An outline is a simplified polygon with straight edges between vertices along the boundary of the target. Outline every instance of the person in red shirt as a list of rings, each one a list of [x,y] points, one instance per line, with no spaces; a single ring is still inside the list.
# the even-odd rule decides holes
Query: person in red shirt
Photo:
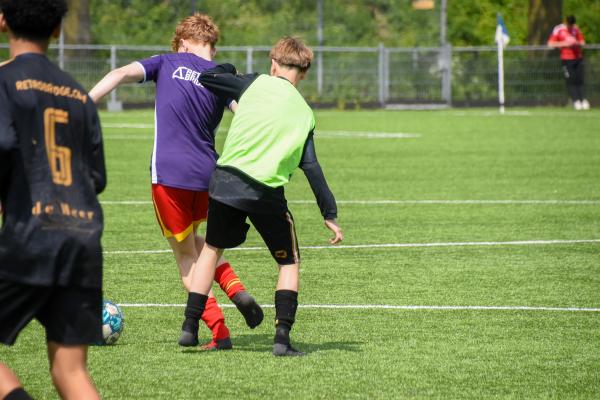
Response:
[[[584,98],[584,67],[582,47],[585,43],[584,37],[579,27],[575,24],[576,20],[574,16],[571,15],[566,18],[564,23],[555,26],[547,42],[548,46],[560,49],[560,56],[568,91],[573,101],[574,108],[577,110],[586,110],[590,108],[590,103]]]

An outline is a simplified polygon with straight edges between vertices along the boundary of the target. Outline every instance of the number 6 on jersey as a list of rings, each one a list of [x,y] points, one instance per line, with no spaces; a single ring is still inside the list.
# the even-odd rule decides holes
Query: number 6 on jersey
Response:
[[[50,167],[52,174],[52,179],[55,184],[59,185],[70,186],[72,183],[71,156],[71,151],[68,147],[56,145],[56,124],[60,123],[63,124],[68,124],[68,112],[64,110],[52,108],[47,108],[44,112],[44,130],[47,154]]]

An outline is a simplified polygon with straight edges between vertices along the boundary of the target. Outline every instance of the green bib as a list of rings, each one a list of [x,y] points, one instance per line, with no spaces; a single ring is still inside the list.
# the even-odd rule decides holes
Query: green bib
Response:
[[[271,187],[280,187],[288,182],[293,172],[299,165],[308,135],[315,127],[315,122],[313,112],[297,89],[288,80],[261,74],[248,88],[241,97],[224,145],[222,153],[216,165],[234,167],[260,182]]]

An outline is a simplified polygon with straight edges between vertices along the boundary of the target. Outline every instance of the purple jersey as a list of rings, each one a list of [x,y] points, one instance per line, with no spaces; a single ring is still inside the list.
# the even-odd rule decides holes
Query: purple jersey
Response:
[[[144,81],[156,81],[155,118],[155,133],[151,164],[152,183],[179,188],[198,191],[207,191],[210,177],[215,167],[217,156],[214,143],[214,136],[223,114],[224,104],[198,82],[199,74],[217,64],[190,53],[171,53],[159,55],[139,61],[145,72]]]

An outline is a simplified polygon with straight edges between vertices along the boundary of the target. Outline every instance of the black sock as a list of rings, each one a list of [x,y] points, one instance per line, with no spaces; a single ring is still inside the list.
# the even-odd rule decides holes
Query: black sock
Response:
[[[289,333],[295,321],[295,316],[298,305],[298,301],[297,299],[298,293],[290,290],[277,290],[275,293],[275,303],[276,319],[275,323],[276,327],[274,342],[277,343],[289,345],[290,344]]]
[[[32,400],[32,397],[21,387],[16,389],[15,389],[8,394],[4,399],[5,400]]]
[[[182,329],[186,331],[191,332],[197,333],[199,325],[199,321],[204,311],[208,296],[198,293],[193,292],[189,292],[188,297],[187,304],[184,313],[184,315],[186,318],[183,324]]]

